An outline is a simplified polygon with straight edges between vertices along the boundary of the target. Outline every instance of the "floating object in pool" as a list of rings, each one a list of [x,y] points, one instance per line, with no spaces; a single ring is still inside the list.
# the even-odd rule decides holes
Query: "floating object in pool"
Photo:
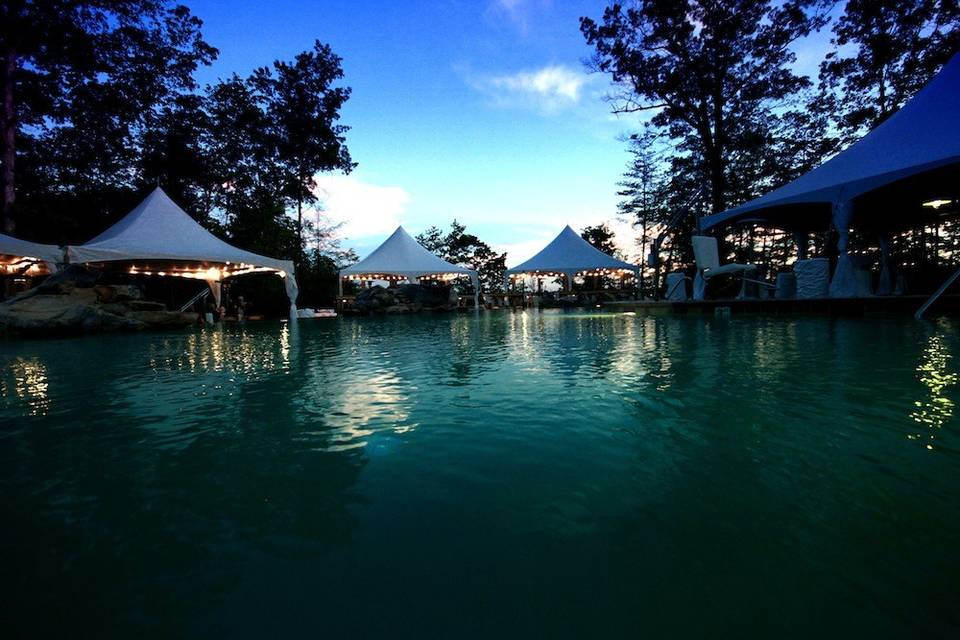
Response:
[[[309,308],[297,310],[297,317],[302,319],[305,318],[333,318],[338,316],[335,310],[330,308],[313,309]]]

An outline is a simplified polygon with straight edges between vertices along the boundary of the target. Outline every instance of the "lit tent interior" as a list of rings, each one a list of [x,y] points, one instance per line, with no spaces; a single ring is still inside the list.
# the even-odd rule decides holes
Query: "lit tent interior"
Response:
[[[218,306],[220,302],[221,283],[224,279],[255,272],[273,272],[282,278],[290,304],[291,315],[296,316],[296,300],[299,293],[292,262],[261,256],[235,247],[217,238],[194,220],[158,187],[126,216],[102,233],[83,245],[67,247],[67,255],[70,263],[87,264],[123,263],[129,273],[187,278],[206,281]]]
[[[343,295],[343,280],[374,280],[393,281],[406,280],[412,282],[417,279],[451,280],[463,276],[469,276],[474,288],[474,305],[478,306],[479,280],[477,271],[450,263],[431,253],[406,232],[400,225],[385,241],[365,258],[355,264],[339,271],[339,294]]]
[[[701,220],[702,231],[749,221],[793,231],[799,235],[801,257],[805,257],[805,234],[834,225],[838,234],[838,261],[830,286],[830,296],[851,297],[856,290],[854,268],[848,252],[850,227],[878,235],[883,254],[883,268],[887,269],[887,238],[891,234],[943,217],[957,214],[960,181],[960,53],[952,58],[934,78],[896,113],[845,150],[801,177],[752,201]]]
[[[526,275],[554,277],[562,275],[566,280],[568,288],[572,286],[575,276],[579,274],[593,276],[623,274],[628,271],[638,280],[640,267],[615,258],[599,250],[591,245],[567,225],[560,234],[538,253],[526,261],[506,271],[505,276],[508,283],[511,277]]]
[[[42,244],[26,241],[6,235],[0,233],[0,274],[20,276],[18,275],[33,276],[46,275],[56,270],[56,265],[63,262],[64,252],[60,247],[54,245]]]

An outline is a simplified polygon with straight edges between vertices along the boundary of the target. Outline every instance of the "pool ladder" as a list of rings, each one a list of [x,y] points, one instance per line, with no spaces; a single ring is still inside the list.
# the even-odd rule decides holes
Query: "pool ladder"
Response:
[[[205,286],[204,289],[194,296],[179,309],[181,313],[185,312],[193,305],[197,302],[201,300],[206,298],[210,293],[210,288]]]
[[[960,269],[957,269],[944,283],[921,307],[915,314],[915,319],[921,319],[924,314],[928,309],[960,276]]]

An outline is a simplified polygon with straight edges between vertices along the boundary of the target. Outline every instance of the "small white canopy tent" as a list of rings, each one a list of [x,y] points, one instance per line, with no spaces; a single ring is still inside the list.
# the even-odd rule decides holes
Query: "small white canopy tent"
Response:
[[[420,278],[435,278],[448,280],[461,275],[469,276],[474,288],[474,305],[478,306],[479,280],[477,271],[450,263],[433,254],[421,245],[400,226],[378,247],[365,258],[357,263],[339,271],[339,292],[342,297],[343,281],[349,279],[383,280],[402,279],[410,281]]]
[[[797,227],[796,217],[811,216],[810,204],[831,208],[833,223],[839,235],[838,246],[840,253],[831,288],[832,296],[849,296],[856,288],[852,264],[847,253],[849,231],[854,210],[854,199],[898,181],[960,163],[960,54],[954,56],[934,78],[896,113],[857,142],[822,165],[795,180],[756,199],[734,208],[702,219],[700,227],[704,230],[750,218],[767,219],[774,223],[793,217],[792,224]]]
[[[200,279],[208,283],[219,305],[220,283],[227,278],[253,272],[273,272],[282,277],[290,304],[292,317],[296,315],[296,300],[299,293],[292,262],[261,256],[235,247],[217,238],[194,220],[158,187],[126,216],[102,233],[83,245],[67,247],[68,260],[73,263],[131,262],[130,272]]]
[[[561,274],[567,279],[568,287],[572,286],[574,278],[577,274],[594,275],[607,275],[615,273],[631,272],[638,280],[640,267],[615,258],[595,248],[567,225],[554,240],[533,257],[505,272],[505,279],[521,274],[542,275]]]
[[[40,275],[54,271],[58,263],[62,263],[64,258],[64,252],[59,246],[35,243],[0,234],[0,273],[11,274]]]

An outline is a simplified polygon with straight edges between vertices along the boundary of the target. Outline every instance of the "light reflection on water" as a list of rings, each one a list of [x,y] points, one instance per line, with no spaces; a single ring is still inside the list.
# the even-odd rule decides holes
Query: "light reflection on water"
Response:
[[[38,636],[95,628],[101,636],[162,635],[385,635],[399,618],[427,636],[491,636],[506,626],[529,636],[649,635],[690,637],[832,632],[865,635],[946,634],[957,627],[960,461],[956,420],[955,322],[927,324],[881,319],[656,317],[590,313],[526,312],[255,324],[184,332],[5,343],[0,354],[0,495],[4,495],[0,549],[21,587],[10,602]]]
[[[937,334],[930,337],[923,351],[922,358],[917,367],[917,378],[929,391],[928,397],[915,402],[916,408],[910,415],[914,421],[928,428],[927,432],[911,434],[910,438],[916,440],[925,440],[927,448],[932,450],[934,446],[933,441],[938,437],[939,431],[954,415],[954,402],[949,393],[957,382],[957,373],[951,370],[951,361],[953,357],[944,335]]]
[[[0,397],[23,401],[28,409],[27,413],[32,416],[45,414],[49,407],[48,384],[45,366],[38,360],[15,358],[8,366],[4,376],[0,378]]]

